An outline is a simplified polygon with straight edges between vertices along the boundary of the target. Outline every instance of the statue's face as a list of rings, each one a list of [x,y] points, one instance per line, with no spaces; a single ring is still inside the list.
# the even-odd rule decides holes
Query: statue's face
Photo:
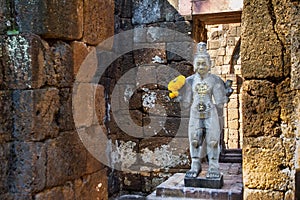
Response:
[[[208,73],[209,69],[209,67],[206,59],[204,58],[197,58],[194,63],[195,72],[199,73],[200,75],[204,75]]]

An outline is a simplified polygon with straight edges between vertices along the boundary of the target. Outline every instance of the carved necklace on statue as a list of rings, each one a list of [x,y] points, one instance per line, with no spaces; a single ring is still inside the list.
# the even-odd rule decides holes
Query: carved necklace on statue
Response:
[[[207,108],[207,107],[204,102],[204,98],[208,92],[208,84],[205,82],[201,82],[197,84],[195,88],[196,92],[199,94],[200,100],[198,107],[198,109],[200,112],[204,112]]]

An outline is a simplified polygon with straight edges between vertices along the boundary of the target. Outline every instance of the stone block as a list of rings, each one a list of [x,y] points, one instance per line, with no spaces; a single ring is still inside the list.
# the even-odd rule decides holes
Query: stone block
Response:
[[[153,170],[157,169],[170,168],[187,168],[189,165],[189,155],[188,151],[189,145],[188,138],[181,138],[159,137],[154,137],[148,138],[141,140],[139,147],[141,158],[141,164],[144,166],[149,166],[148,168]]]
[[[2,113],[1,112],[0,119],[0,144],[8,141],[11,140],[13,129],[13,114],[12,93],[11,91],[0,91],[0,109]]]
[[[41,191],[45,187],[46,179],[46,168],[45,166],[47,161],[46,150],[46,145],[40,142],[13,142],[12,147],[11,164],[9,170],[9,180],[8,184],[10,189],[10,192],[15,193],[33,193]]]
[[[75,187],[75,195],[76,199],[95,199],[108,200],[108,195],[107,190],[108,192],[108,186],[107,173],[106,168],[95,173],[88,175],[82,177],[82,178],[75,180],[74,189]]]
[[[239,119],[239,110],[237,109],[228,109],[228,119],[229,121]]]
[[[221,75],[222,73],[222,66],[215,66],[211,68],[211,72],[212,74]]]
[[[217,56],[215,60],[215,65],[218,66],[222,66],[224,63],[224,56]]]
[[[230,65],[231,60],[232,56],[227,55],[225,56],[224,57],[224,64],[226,65]]]
[[[116,2],[115,0],[115,14],[120,15],[121,18],[131,18],[132,16],[132,1],[124,0],[126,1],[121,0],[117,0]]]
[[[62,186],[55,187],[45,191],[39,193],[35,195],[35,199],[38,200],[49,200],[58,199],[71,200],[75,199],[74,186],[75,185],[71,182],[67,182]]]
[[[241,27],[242,26],[237,26],[236,29],[236,34],[239,38],[241,35],[241,30],[242,32]]]
[[[59,130],[62,131],[74,130],[75,129],[74,118],[73,120],[72,109],[72,89],[68,88],[62,88],[59,92],[59,109],[57,117],[57,121],[59,126]]]
[[[61,1],[51,0],[47,2],[41,1],[33,1],[29,4],[28,1],[23,0],[15,2],[16,11],[18,14],[18,24],[21,32],[32,32],[38,35],[43,35],[44,38],[58,38],[71,40],[80,39],[82,36],[83,28],[83,1],[79,0]]]
[[[133,18],[132,20],[133,24],[147,24],[156,22],[162,19],[162,10],[161,10],[163,5],[161,2],[161,0],[150,0],[142,1],[138,0],[140,1],[134,1],[132,7],[133,14]]]
[[[278,78],[284,77],[287,72],[289,67],[284,65],[287,64],[281,57],[285,54],[283,49],[288,47],[281,43],[286,39],[280,39],[281,34],[274,30],[280,27],[280,22],[278,22],[274,26],[274,15],[270,13],[270,4],[266,3],[261,4],[247,4],[243,9],[243,28],[241,42],[241,52],[243,77],[247,79],[264,79],[269,78],[278,80]],[[285,7],[276,6],[274,9],[274,13],[276,13],[278,8],[280,10],[287,8]],[[289,14],[285,15],[289,17]],[[283,19],[287,19],[284,16]],[[282,13],[279,15],[282,16]]]
[[[290,123],[290,121],[294,112],[295,107],[291,101],[296,95],[296,92],[294,91],[290,91],[290,85],[291,81],[290,78],[284,79],[281,83],[277,85],[276,90],[278,98],[279,103],[282,109],[281,110],[280,117],[286,124]],[[289,133],[289,135],[285,134],[286,137],[294,137],[292,132]]]
[[[94,102],[95,109],[94,120],[94,124],[104,125],[106,118],[106,105],[105,94],[105,90],[104,86],[100,85],[96,85],[95,87]]]
[[[230,27],[228,31],[228,35],[231,36],[237,36],[237,27],[235,26],[231,27]]]
[[[47,85],[59,87],[72,87],[74,78],[74,74],[73,69],[74,65],[73,60],[73,52],[72,47],[68,44],[64,42],[60,41],[58,41],[53,44],[49,47],[46,43],[45,45],[46,51],[48,55],[47,56],[45,60],[46,64],[46,81]]]
[[[231,57],[233,55],[235,48],[235,42],[234,44],[226,46],[226,55]],[[230,38],[227,39],[230,40]]]
[[[289,186],[290,176],[291,172],[288,166],[288,161],[285,154],[285,148],[282,143],[282,139],[273,137],[264,137],[252,138],[244,137],[243,146],[243,164],[244,184],[247,188],[252,189],[256,189],[267,190],[271,189],[279,191],[286,191]]]
[[[184,135],[184,133],[180,132],[178,132],[181,121],[181,118],[177,118],[165,117],[166,118],[155,116],[150,117],[152,118],[144,118],[144,128],[143,126],[144,131],[144,135],[147,137],[159,136],[162,137],[170,137],[178,135]],[[187,137],[187,133],[185,136]],[[150,123],[146,123],[149,122],[150,120]]]
[[[174,23],[172,22],[165,22],[161,23],[155,24],[155,26],[151,26],[148,28],[147,29],[147,38],[146,38],[148,43],[161,43],[179,41],[184,41],[185,37],[180,38],[180,36],[184,36],[185,35],[174,31],[175,27]],[[176,37],[177,35],[178,39]]]
[[[165,63],[166,59],[166,48],[165,43],[158,43],[149,45],[148,43],[146,44],[137,44],[135,48],[138,49],[133,52],[134,59],[134,63],[138,66],[144,65],[147,64],[152,64],[153,59],[156,56],[160,57]]]
[[[222,74],[230,74],[231,72],[231,66],[229,65],[223,65],[222,68]]]
[[[241,69],[241,65],[239,64],[235,65],[234,66],[234,74],[241,75],[242,73]]]
[[[122,189],[127,191],[129,190],[138,191],[142,191],[142,184],[141,175],[138,173],[129,173],[123,172],[120,177],[122,181]]]
[[[238,130],[239,128],[239,124],[238,120],[231,120],[233,121],[228,121],[228,128],[231,129]]]
[[[192,31],[192,25],[190,21],[176,21],[175,24],[175,31],[177,31],[183,34],[190,35]],[[175,38],[177,42],[179,40],[177,39],[181,39],[176,37]],[[181,35],[180,33],[179,35]]]
[[[9,170],[10,166],[9,160],[11,156],[10,149],[11,151],[11,143],[7,143],[3,144],[0,144],[0,193],[3,194],[7,192],[9,192],[8,183]]]
[[[82,83],[74,86],[73,91],[73,100],[72,104],[73,108],[73,115],[76,128],[81,127],[89,127],[94,123],[95,119],[95,97],[94,95],[96,91],[96,84]]]
[[[87,152],[80,139],[76,132],[62,132],[59,137],[52,140],[48,140],[46,144],[47,146],[47,172],[46,170],[47,184],[46,182],[47,187],[51,187],[61,185],[65,183],[66,181],[71,180],[78,178],[86,173],[87,162],[86,159]]]
[[[244,191],[244,198],[242,199],[248,200],[261,199],[265,199],[280,200],[285,199],[284,197],[284,193],[280,191],[270,191],[254,189],[247,189],[247,187]]]
[[[170,43],[167,43],[167,60],[170,61],[177,61],[188,60],[192,60],[193,50],[193,43],[191,42],[174,42]]]
[[[59,108],[59,91],[55,88],[47,88],[49,89],[27,90],[21,91],[16,89],[13,93],[14,124],[14,128],[13,137],[19,140],[34,141],[44,140],[46,138],[57,137],[59,129],[56,120]]]
[[[276,93],[276,89],[274,84],[268,81],[264,80],[252,80],[250,81],[245,81],[243,85],[244,92],[243,95],[243,113],[247,113],[247,115],[243,115],[244,136],[256,136],[263,135],[274,136],[280,134],[280,126],[279,122],[280,114],[280,109]]]
[[[18,35],[3,37],[0,39],[2,40],[1,45],[3,45],[2,54],[0,58],[1,62],[0,66],[2,73],[2,80],[0,83],[2,88],[17,89],[23,89],[38,88],[42,86],[46,81],[44,57],[44,52],[45,50],[41,40],[38,36],[31,34],[22,34]]]
[[[211,40],[209,41],[208,42],[208,49],[219,49],[220,47],[220,41],[218,40]]]
[[[224,175],[224,186],[220,189],[202,188],[184,187],[184,179],[185,173],[176,173],[167,180],[158,186],[156,192],[156,196],[149,195],[147,199],[161,199],[165,198],[170,199],[177,199],[179,200],[188,198],[189,199],[230,199],[235,200],[242,199],[243,191],[242,193],[243,188],[242,184],[241,175],[237,175],[233,176],[229,175],[228,174]]]
[[[142,138],[143,136],[143,120],[142,122],[143,117],[143,113],[138,110],[121,110],[113,113],[113,122],[116,122],[111,124],[111,128],[113,132],[118,133],[120,129],[126,134],[133,137],[138,138]]]
[[[133,41],[136,43],[143,43],[147,42],[147,30],[148,30],[145,25],[137,25],[135,29],[134,30],[134,34]]]
[[[92,0],[88,1],[84,1],[83,10],[84,19],[83,22],[83,41],[87,43],[92,45],[96,45],[108,38],[113,36],[114,34],[114,2],[109,0],[101,1],[95,0]]]
[[[73,41],[71,44],[72,51],[73,57],[74,68],[73,69],[74,77],[76,77],[77,73],[79,70],[81,66],[81,65],[88,54],[89,53],[89,49],[84,42]]]
[[[217,51],[217,55],[220,56],[225,56],[226,54],[226,50],[223,46],[221,49],[220,47]]]
[[[1,14],[0,23],[0,35],[4,35],[4,32],[5,34],[7,30],[12,29],[13,29],[12,24],[13,26],[12,22],[11,22],[7,24],[8,20],[12,20],[8,18],[9,14],[9,7],[8,2],[4,1],[5,0],[0,0],[0,16]]]

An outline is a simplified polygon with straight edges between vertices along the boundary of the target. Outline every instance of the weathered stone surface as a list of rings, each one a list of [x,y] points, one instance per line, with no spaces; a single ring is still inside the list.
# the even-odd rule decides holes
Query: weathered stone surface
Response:
[[[55,88],[48,88],[50,89],[27,90],[21,91],[16,89],[13,93],[14,120],[14,128],[13,137],[19,140],[35,141],[42,140],[46,138],[53,137],[57,136],[58,132],[58,126],[56,120],[56,116],[58,112],[59,106],[59,91]]]
[[[88,54],[90,49],[87,46],[84,42],[81,42],[75,41],[71,43],[73,58],[73,62],[74,66],[73,70],[74,74],[74,77],[76,77],[77,73],[78,72],[80,68],[82,63]]]
[[[83,0],[58,1],[52,0],[46,2],[44,1],[35,1],[31,0],[30,2],[23,0],[17,1],[15,7],[17,11],[18,15],[18,23],[19,27],[22,32],[32,32],[47,38],[59,38],[71,40],[74,39],[79,39],[82,37],[83,25]]]
[[[73,83],[73,53],[72,49],[70,45],[66,43],[61,41],[58,41],[53,44],[54,45],[48,46],[49,45],[44,43],[47,50],[46,65],[47,85],[61,87],[71,87]]]
[[[66,181],[78,178],[84,174],[86,170],[87,162],[86,157],[87,153],[85,148],[82,144],[76,132],[62,132],[58,138],[51,140],[47,141],[47,175],[46,173],[47,180],[47,184],[46,182],[47,187],[55,186],[60,185],[66,182]]]
[[[9,20],[12,20],[9,18],[9,14],[8,10],[9,6],[8,2],[4,0],[0,0],[0,35],[1,35],[5,33],[7,29],[12,29],[12,27],[7,25],[10,25],[8,24],[7,24]]]
[[[276,88],[279,104],[281,108],[280,118],[286,123],[289,123],[292,119],[292,115],[294,111],[294,105],[292,101],[291,100],[295,95],[295,91],[291,91],[290,88],[290,79],[288,78],[278,84]]]
[[[49,200],[58,199],[71,200],[75,199],[74,186],[72,182],[68,182],[62,186],[52,188],[42,192],[35,195],[35,199],[38,200]]]
[[[157,56],[161,58],[162,60],[166,60],[166,55],[165,48],[166,48],[164,43],[157,43],[151,45],[151,49],[146,47],[148,46],[146,45],[138,45],[141,47],[137,50],[136,50],[133,52],[135,64],[138,66],[152,63],[154,57]]]
[[[249,81],[245,81],[243,87],[244,91],[243,96],[243,113],[244,136],[261,136],[259,135],[274,136],[280,134],[280,124],[279,126],[280,109],[278,101],[276,94],[276,89],[274,84],[270,82],[262,80],[253,80]]]
[[[284,72],[285,64],[283,59],[282,61],[282,56],[284,56],[284,48],[282,41],[278,37],[274,25],[276,22],[276,18],[274,15],[273,6],[271,2],[267,3],[259,0],[255,2],[248,0],[244,1],[243,16],[242,24],[243,28],[242,37],[241,56],[243,64],[242,68],[243,78],[280,78],[284,76]]]
[[[132,20],[133,24],[147,24],[151,23],[156,22],[162,19],[162,10],[161,12],[162,6],[162,1],[160,0],[153,0],[155,1],[149,0],[144,1],[138,0],[134,1],[133,2],[133,16]]]
[[[291,175],[291,171],[288,165],[289,160],[287,160],[285,152],[285,147],[283,146],[282,139],[273,137],[259,137],[257,138],[244,138],[243,145],[243,171],[245,183],[245,186],[250,189],[257,189],[266,190],[271,189],[279,191],[284,191],[288,189],[289,183],[293,178]]]
[[[291,10],[292,16],[292,22],[290,30],[291,34],[291,80],[291,84],[294,90],[295,89],[299,89],[300,87],[300,66],[299,68],[300,62],[300,53],[299,49],[300,39],[300,25],[298,15],[300,14],[300,10],[299,5],[295,4],[290,8],[292,8],[292,12]]]
[[[10,190],[10,192],[15,193],[25,193],[36,192],[40,191],[45,188],[46,178],[46,164],[47,160],[46,153],[46,148],[44,144],[40,142],[14,142],[12,145],[12,153],[11,157],[12,159],[10,164],[9,173],[8,183]]]
[[[89,127],[94,123],[95,119],[95,101],[94,94],[97,84],[82,83],[74,86],[73,91],[73,99],[72,104],[74,121],[77,128],[80,127]]]
[[[45,49],[40,38],[36,35],[30,34],[20,34],[22,35],[9,36],[1,38],[1,45],[3,45],[2,52],[2,56],[0,56],[1,63],[0,66],[2,73],[2,80],[0,83],[2,88],[4,87],[12,89],[21,89],[36,88],[40,87],[45,83],[46,79],[44,68],[44,53]]]
[[[121,18],[131,18],[132,16],[132,1],[130,0],[115,0],[115,13],[116,15],[120,15]]]
[[[84,1],[84,8],[83,33],[84,31],[83,40],[87,43],[92,45],[96,45],[103,41],[109,37],[113,36],[114,32],[114,1],[109,0],[101,1],[95,0],[91,0],[89,1]]]
[[[6,143],[4,144],[0,144],[0,193],[3,194],[9,191],[8,184],[9,166],[9,159],[11,155],[10,151],[11,145],[10,143]]]
[[[123,190],[129,190],[138,191],[142,191],[142,183],[141,174],[137,173],[129,173],[123,172],[120,177],[122,181],[121,182],[122,186],[121,186]]]
[[[10,91],[0,91],[0,109],[2,113],[1,112],[0,119],[0,144],[8,141],[11,139],[13,130],[13,116],[12,112],[13,108],[12,103],[12,92]]]
[[[108,191],[107,174],[106,169],[104,169],[90,175],[84,176],[82,178],[75,180],[74,189],[75,187],[75,199],[95,199],[108,200],[107,189]]]
[[[73,119],[72,100],[72,89],[68,88],[61,88],[63,89],[59,90],[59,108],[57,116],[57,121],[59,128],[60,131],[64,131],[73,130],[75,129],[74,119]]]
[[[106,118],[106,103],[104,90],[105,90],[103,86],[101,85],[97,85],[95,89],[94,104],[95,102],[95,113],[94,118],[95,116],[94,123],[95,124],[104,125]]]
[[[172,43],[167,43],[167,59],[170,61],[179,61],[188,60],[192,60],[193,51],[193,43],[191,42],[170,42]],[[180,49],[179,47],[180,45]]]
[[[247,200],[267,199],[281,200],[284,199],[284,193],[279,191],[269,191],[259,190],[249,189],[245,189],[244,194],[244,199]]]
[[[141,154],[141,161],[143,166],[149,166],[148,170],[153,169],[179,168],[184,168],[188,167],[189,163],[188,154],[189,156],[188,149],[189,146],[187,138],[181,138],[159,137],[154,137],[148,138],[142,140],[139,145],[139,149]],[[146,170],[147,168],[143,169]]]

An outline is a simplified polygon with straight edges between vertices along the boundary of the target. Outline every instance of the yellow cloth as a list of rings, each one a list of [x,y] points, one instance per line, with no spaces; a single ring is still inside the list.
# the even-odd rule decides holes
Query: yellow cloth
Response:
[[[185,83],[185,77],[182,75],[180,75],[175,78],[176,79],[171,80],[168,84],[168,90],[170,91],[169,96],[172,99],[178,96],[179,94],[178,90],[180,90],[183,86]]]

